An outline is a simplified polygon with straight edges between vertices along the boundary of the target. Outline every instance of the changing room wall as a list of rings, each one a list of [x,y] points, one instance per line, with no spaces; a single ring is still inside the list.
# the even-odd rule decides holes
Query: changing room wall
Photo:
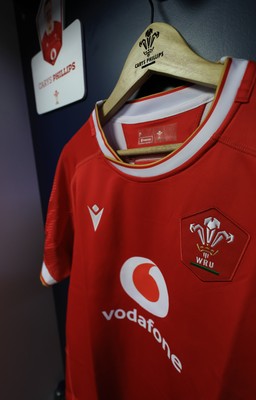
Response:
[[[42,258],[43,222],[30,125],[20,56],[14,10],[12,2],[3,2],[1,6],[0,43],[0,75],[1,79],[0,102],[0,250],[1,257],[0,268],[0,397],[4,400],[53,400],[54,391],[59,381],[63,376],[63,369],[53,296],[51,291],[46,291],[39,282],[39,274]]]

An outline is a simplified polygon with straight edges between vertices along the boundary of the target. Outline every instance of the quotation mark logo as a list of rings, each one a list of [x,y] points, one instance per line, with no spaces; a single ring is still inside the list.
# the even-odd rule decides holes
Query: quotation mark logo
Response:
[[[126,293],[143,308],[152,314],[159,317],[164,318],[168,314],[169,306],[169,299],[167,287],[163,276],[159,268],[149,259],[141,257],[132,257],[125,262],[122,267],[120,273],[120,278],[122,286]]]

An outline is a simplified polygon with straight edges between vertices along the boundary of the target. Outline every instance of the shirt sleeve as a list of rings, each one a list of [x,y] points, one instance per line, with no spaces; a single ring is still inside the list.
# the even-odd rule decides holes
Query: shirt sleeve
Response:
[[[70,174],[68,162],[65,161],[65,158],[62,153],[59,159],[55,174],[54,180],[48,206],[45,228],[45,238],[43,263],[40,278],[43,285],[48,286],[52,285],[66,278],[70,275],[72,260],[73,236],[72,208],[71,204],[70,185]]]

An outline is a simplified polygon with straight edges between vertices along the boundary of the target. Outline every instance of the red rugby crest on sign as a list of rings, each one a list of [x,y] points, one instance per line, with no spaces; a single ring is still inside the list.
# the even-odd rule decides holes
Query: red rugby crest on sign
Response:
[[[182,261],[197,277],[203,281],[231,281],[234,276],[249,240],[249,236],[246,232],[217,209],[209,209],[181,219],[181,255]]]

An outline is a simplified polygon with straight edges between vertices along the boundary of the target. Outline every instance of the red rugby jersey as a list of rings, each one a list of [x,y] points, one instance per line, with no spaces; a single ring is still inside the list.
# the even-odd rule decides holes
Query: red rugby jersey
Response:
[[[98,116],[99,102],[89,119],[63,149],[56,171],[47,217],[44,262],[41,275],[43,283],[51,285],[70,275],[67,320],[67,341],[66,400],[102,399],[107,400],[185,400],[255,399],[256,389],[255,371],[256,349],[254,341],[256,336],[256,224],[255,209],[256,187],[256,118],[255,64],[246,60],[228,59],[217,93],[204,87],[192,85],[129,102],[102,129]],[[162,158],[149,160],[132,158],[124,160],[117,156],[115,149],[168,143],[184,143],[178,150]]]
[[[53,29],[51,33],[47,34],[46,30],[42,38],[41,44],[42,52],[44,60],[53,65],[54,65],[57,59],[57,58],[62,46],[62,23],[59,21],[53,21]]]

